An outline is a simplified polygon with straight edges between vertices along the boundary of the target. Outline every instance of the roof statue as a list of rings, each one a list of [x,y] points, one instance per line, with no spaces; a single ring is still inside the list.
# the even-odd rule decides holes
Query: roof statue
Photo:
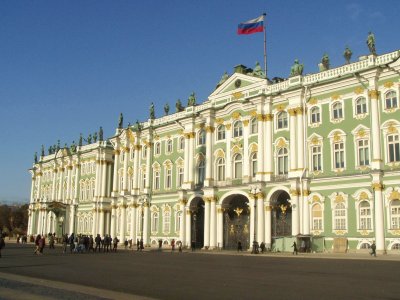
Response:
[[[266,76],[260,65],[258,61],[257,61],[254,69],[252,73],[252,75],[253,75],[257,77],[264,78],[265,80]]]
[[[373,33],[371,32],[369,32],[369,35],[368,35],[366,43],[367,43],[370,53],[374,55],[377,55],[375,47],[375,38]]]
[[[343,54],[344,57],[346,61],[346,64],[349,64],[350,62],[350,58],[351,60],[352,52],[351,50],[347,45]]]
[[[92,136],[93,135],[89,134],[87,140],[87,144],[91,144],[92,142]]]
[[[60,150],[60,140],[58,140],[57,147],[56,146],[56,151]]]
[[[79,145],[81,148],[83,144],[83,140],[82,133],[80,133],[80,136],[78,145]]]
[[[44,157],[45,155],[45,150],[44,145],[42,145],[41,150],[41,156]]]
[[[100,126],[99,131],[99,141],[103,141],[104,137],[103,139],[103,130],[102,126]]]
[[[194,91],[189,97],[188,100],[188,106],[195,106],[196,104],[196,99]]]
[[[155,112],[154,103],[152,102],[149,109],[150,111],[150,119],[155,119]]]
[[[180,112],[184,110],[184,109],[181,103],[180,99],[179,98],[176,102],[176,112]]]
[[[48,149],[48,155],[51,155],[52,153],[52,147],[51,145]]]
[[[328,70],[330,66],[329,57],[326,53],[322,56],[321,63],[319,65],[319,69],[320,71],[324,71]]]
[[[64,146],[65,149],[69,148],[68,147],[67,143],[65,143]]]
[[[75,141],[73,141],[70,148],[71,152],[74,153],[76,152],[76,148]]]
[[[94,132],[93,137],[93,142],[96,143],[97,142],[97,138],[98,138],[97,132]]]
[[[36,153],[35,151],[34,158],[34,162],[37,163],[38,161],[37,151]]]
[[[123,115],[124,114],[120,113],[118,125],[118,127],[120,130],[123,126]]]
[[[297,59],[296,58],[292,67],[291,66],[290,76],[295,76],[302,75],[303,73],[304,65],[299,63],[299,60]]]
[[[221,78],[216,87],[217,88],[223,84],[229,77],[228,73],[225,71]]]
[[[135,126],[137,131],[141,131],[142,127],[139,121],[140,120],[136,120],[136,126]]]
[[[164,106],[164,111],[165,115],[168,115],[169,114],[169,110],[170,108],[168,103],[167,102]]]

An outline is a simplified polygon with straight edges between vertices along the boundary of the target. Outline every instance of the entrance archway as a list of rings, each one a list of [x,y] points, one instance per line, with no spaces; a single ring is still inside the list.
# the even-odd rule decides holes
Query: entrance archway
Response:
[[[271,202],[272,208],[271,224],[272,232],[272,237],[288,236],[292,236],[292,210],[290,202],[290,195],[285,191],[276,191],[272,196]]]
[[[197,197],[192,200],[192,201],[190,205],[191,217],[191,242],[195,241],[196,248],[203,248],[204,244],[204,202],[202,198],[198,197]]]
[[[250,241],[250,218],[249,201],[245,196],[238,194],[230,196],[223,201],[222,206],[224,212],[223,219],[223,249],[237,249],[238,242],[240,241],[243,249],[248,249]]]

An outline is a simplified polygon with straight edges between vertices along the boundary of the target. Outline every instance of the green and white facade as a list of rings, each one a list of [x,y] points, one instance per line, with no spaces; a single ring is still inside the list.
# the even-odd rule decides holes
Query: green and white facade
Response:
[[[187,107],[182,111],[147,121],[135,126],[117,128],[114,136],[106,140],[79,147],[73,152],[67,148],[58,150],[55,154],[44,156],[31,168],[32,182],[28,234],[55,232],[110,235],[119,237],[120,241],[143,238],[145,245],[155,245],[161,238],[166,245],[174,239],[189,247],[192,241],[204,249],[235,248],[239,239],[245,248],[250,248],[254,239],[274,249],[288,250],[288,243],[296,237],[309,237],[313,240],[323,240],[323,248],[329,251],[336,247],[344,247],[351,250],[367,248],[374,240],[379,251],[389,251],[400,247],[400,50],[383,55],[362,57],[356,62],[314,74],[296,76],[275,84],[268,83],[259,73],[240,65],[235,68],[235,72],[219,84],[215,90],[203,103]]]

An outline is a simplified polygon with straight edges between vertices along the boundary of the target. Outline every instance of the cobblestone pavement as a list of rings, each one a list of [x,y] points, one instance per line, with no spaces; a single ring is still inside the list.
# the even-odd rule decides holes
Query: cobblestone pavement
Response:
[[[0,260],[0,299],[175,299],[356,299],[400,299],[400,287],[397,276],[400,265],[400,255],[393,254],[371,257],[368,253],[330,254],[300,254],[296,256],[289,253],[272,253],[252,255],[247,252],[214,251],[176,252],[165,250],[161,252],[151,249],[141,252],[120,250],[116,253],[107,253],[63,254],[58,246],[53,250],[46,248],[42,256],[33,255],[33,244],[23,245],[8,242]]]

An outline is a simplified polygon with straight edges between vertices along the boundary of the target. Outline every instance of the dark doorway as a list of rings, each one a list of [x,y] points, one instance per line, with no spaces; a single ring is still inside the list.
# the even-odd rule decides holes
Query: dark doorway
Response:
[[[279,191],[276,199],[272,203],[272,237],[287,236],[292,236],[292,223],[291,225],[292,217],[292,209],[289,201],[290,197],[288,193],[284,191]]]
[[[245,196],[241,195],[232,195],[224,201],[223,207],[224,211],[223,228],[223,248],[226,249],[237,250],[238,242],[240,241],[243,249],[249,249],[250,227],[250,211],[248,205],[248,200]]]
[[[192,242],[195,241],[196,248],[200,248],[199,249],[203,248],[204,244],[204,202],[202,198],[198,197],[192,201],[190,206],[191,216],[191,238]]]

